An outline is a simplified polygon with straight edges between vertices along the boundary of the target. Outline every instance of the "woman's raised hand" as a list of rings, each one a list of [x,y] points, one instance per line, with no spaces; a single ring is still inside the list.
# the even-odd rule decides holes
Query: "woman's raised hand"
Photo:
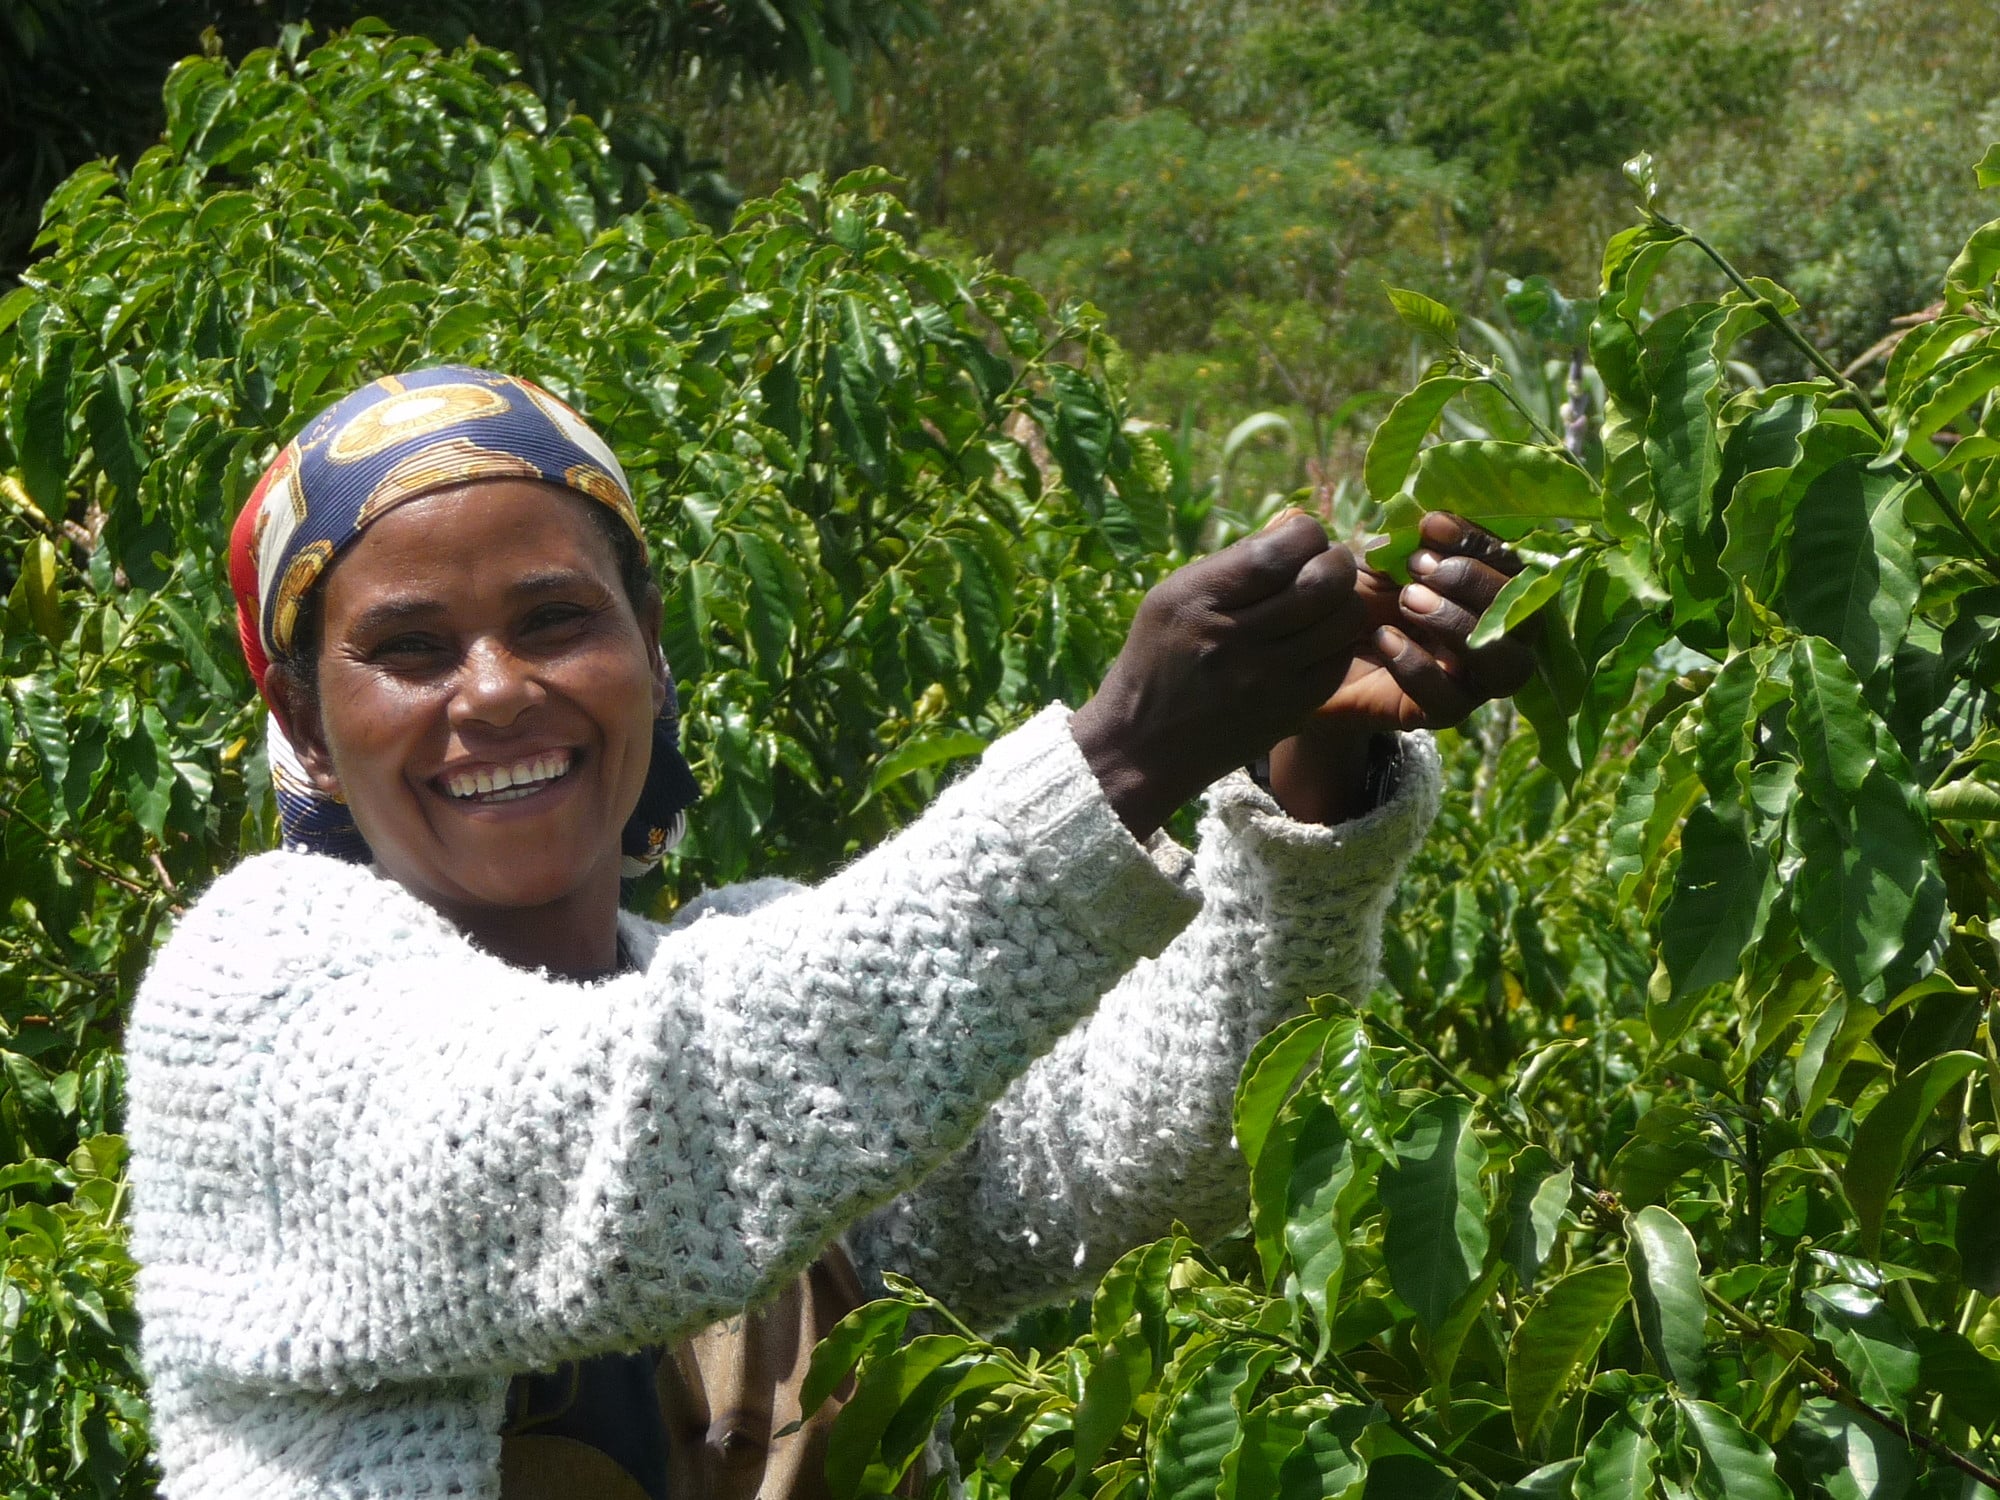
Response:
[[[1293,816],[1325,822],[1361,811],[1368,741],[1376,731],[1456,724],[1484,699],[1516,690],[1533,668],[1528,646],[1511,638],[1474,651],[1465,644],[1475,624],[1519,564],[1498,540],[1454,516],[1436,513],[1424,518],[1424,549],[1411,560],[1419,582],[1399,592],[1383,575],[1359,570],[1346,548],[1330,542],[1315,519],[1296,511],[1228,549],[1180,569],[1150,591],[1102,688],[1072,719],[1072,732],[1126,827],[1143,840],[1176,808],[1228,771],[1270,753],[1273,792]]]
[[[1354,650],[1371,636],[1368,605],[1356,587],[1358,569],[1346,548],[1331,544],[1316,519],[1297,511],[1219,553],[1182,567],[1151,590],[1141,605],[1127,640],[1097,694],[1074,716],[1071,730],[1123,822],[1144,840],[1173,810],[1229,770],[1255,759],[1298,728],[1346,679]]]

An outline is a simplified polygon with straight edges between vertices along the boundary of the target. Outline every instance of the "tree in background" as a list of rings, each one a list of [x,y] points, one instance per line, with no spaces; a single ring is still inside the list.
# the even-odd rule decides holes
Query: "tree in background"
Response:
[[[306,19],[325,31],[370,15],[452,47],[476,36],[515,55],[529,88],[558,109],[569,105],[594,116],[610,137],[623,167],[628,207],[653,186],[690,197],[723,221],[739,199],[710,165],[691,159],[675,119],[645,101],[666,76],[682,72],[712,88],[747,81],[821,82],[840,105],[851,103],[854,63],[930,26],[923,0],[283,0],[0,0],[0,276],[25,262],[42,202],[70,170],[95,157],[131,160],[160,137],[160,89],[172,64],[193,53],[237,56],[275,41],[285,26]]]

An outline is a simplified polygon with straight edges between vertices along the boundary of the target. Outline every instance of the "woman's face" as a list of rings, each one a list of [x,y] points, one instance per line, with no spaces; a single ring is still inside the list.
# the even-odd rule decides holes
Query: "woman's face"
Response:
[[[470,482],[405,503],[373,523],[324,579],[317,702],[293,709],[301,759],[322,789],[344,796],[381,869],[405,887],[477,932],[479,915],[594,901],[616,905],[622,827],[636,805],[649,767],[652,724],[667,692],[655,594],[642,621],[621,587],[614,551],[582,498],[536,480]]]

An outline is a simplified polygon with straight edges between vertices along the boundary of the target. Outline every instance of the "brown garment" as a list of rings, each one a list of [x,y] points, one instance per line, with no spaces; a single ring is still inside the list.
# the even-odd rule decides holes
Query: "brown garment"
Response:
[[[837,1247],[829,1250],[775,1300],[756,1312],[715,1325],[671,1350],[657,1351],[654,1385],[667,1454],[667,1494],[674,1500],[824,1500],[826,1443],[839,1400],[830,1401],[798,1431],[781,1438],[773,1435],[799,1418],[798,1397],[815,1346],[839,1319],[866,1299],[847,1254]],[[592,1412],[551,1411],[554,1420],[512,1415],[502,1441],[502,1500],[648,1500],[647,1487],[589,1439]]]

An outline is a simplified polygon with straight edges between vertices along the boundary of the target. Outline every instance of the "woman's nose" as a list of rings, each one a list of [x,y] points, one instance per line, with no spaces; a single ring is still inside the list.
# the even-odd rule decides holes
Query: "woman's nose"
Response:
[[[449,710],[454,723],[482,723],[500,727],[511,724],[521,713],[539,704],[547,695],[528,665],[497,642],[475,641],[467,654]]]

